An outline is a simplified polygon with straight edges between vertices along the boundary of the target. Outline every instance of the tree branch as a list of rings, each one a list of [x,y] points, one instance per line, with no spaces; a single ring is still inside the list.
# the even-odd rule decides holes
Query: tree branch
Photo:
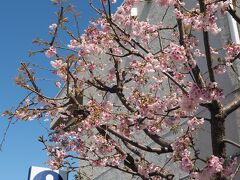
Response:
[[[151,152],[159,154],[171,152],[168,150],[167,152],[165,148],[158,149],[149,147],[150,146],[146,146],[139,144],[139,143],[128,138],[118,133],[109,127],[105,126],[107,125],[102,125],[101,128],[111,133],[122,140],[127,142],[132,145],[142,150],[149,152]]]
[[[237,143],[227,139],[223,139],[222,142],[224,143],[228,143],[236,147],[240,148],[240,144]]]
[[[172,152],[173,150],[170,143],[169,143],[165,141],[157,135],[156,134],[152,134],[146,129],[144,129],[145,134],[149,136],[154,142],[158,144],[162,147],[164,147],[162,148],[168,152]]]
[[[240,97],[238,97],[240,96],[236,97],[233,101],[226,105],[223,109],[223,115],[225,119],[229,114],[230,114],[236,110],[240,107]]]
[[[212,60],[209,41],[209,36],[208,32],[203,29],[203,37],[205,52],[207,64],[209,76],[209,78],[211,82],[215,82],[214,72],[213,71],[212,64]],[[205,5],[204,0],[199,0],[200,9],[201,13],[203,13],[205,16]]]
[[[202,75],[200,73],[200,69],[197,64],[196,65],[192,70],[192,72],[196,81],[198,85],[204,87],[205,82],[204,81]],[[184,34],[183,23],[181,19],[179,19],[177,20],[179,35],[179,41],[180,45],[185,47],[186,48],[187,48],[186,45],[184,38]],[[189,56],[188,54],[187,57],[188,59],[192,59],[192,56],[189,52]]]
[[[230,15],[234,18],[237,23],[240,24],[240,17],[237,16],[236,11],[237,10],[234,10],[230,5],[228,11]]]

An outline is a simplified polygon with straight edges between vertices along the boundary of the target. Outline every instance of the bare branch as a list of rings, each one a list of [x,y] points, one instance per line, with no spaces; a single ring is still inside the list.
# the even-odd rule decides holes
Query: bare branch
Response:
[[[226,117],[230,114],[236,110],[240,107],[240,97],[238,97],[240,96],[236,97],[233,101],[226,105],[223,109],[223,116]]]
[[[168,150],[167,152],[165,148],[158,149],[149,147],[150,146],[146,146],[139,144],[139,143],[128,138],[122,135],[121,135],[109,127],[105,126],[107,125],[102,125],[101,128],[104,128],[102,129],[106,130],[122,140],[127,142],[132,145],[142,150],[149,152],[157,153],[158,154],[167,153],[170,151]]]
[[[173,150],[170,143],[165,141],[157,135],[155,134],[151,134],[148,130],[144,129],[145,134],[149,136],[154,142],[158,144],[162,147],[163,147],[162,149],[166,150],[168,152],[172,152]]]
[[[58,17],[58,19],[57,26],[54,32],[53,38],[52,39],[50,43],[49,44],[51,47],[53,45],[56,38],[59,26],[60,25],[63,18],[63,12],[64,8],[62,6]]]
[[[240,144],[237,143],[227,139],[223,139],[222,142],[224,143],[228,143],[236,147],[240,148]]]

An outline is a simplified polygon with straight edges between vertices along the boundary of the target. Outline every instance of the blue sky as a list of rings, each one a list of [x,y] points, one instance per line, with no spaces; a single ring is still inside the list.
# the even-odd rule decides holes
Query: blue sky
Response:
[[[48,32],[48,26],[56,21],[56,17],[54,14],[56,7],[51,4],[50,0],[15,0],[9,1],[1,1],[0,12],[0,64],[0,113],[14,106],[17,106],[18,103],[27,93],[14,84],[14,80],[17,75],[17,69],[19,66],[21,61],[38,63],[48,65],[49,60],[44,55],[38,56],[28,57],[28,51],[37,48],[32,44],[32,40],[36,38],[50,39]],[[29,122],[18,122],[11,126],[8,132],[6,141],[0,154],[0,180],[27,180],[28,170],[30,166],[47,166],[43,163],[47,161],[47,157],[46,152],[42,150],[43,146],[37,140],[40,135],[47,135],[47,132],[44,127],[49,127],[49,122],[41,121],[33,121]],[[86,0],[71,0],[77,6],[80,12],[80,25],[82,30],[85,29],[90,18],[94,16],[94,12],[89,7]],[[1,140],[8,122],[4,117],[0,117],[0,138]],[[55,91],[50,92],[54,95]]]

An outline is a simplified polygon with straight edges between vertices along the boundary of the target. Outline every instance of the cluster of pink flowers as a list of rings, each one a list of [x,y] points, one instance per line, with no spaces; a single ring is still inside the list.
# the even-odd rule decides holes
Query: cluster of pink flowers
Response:
[[[51,137],[50,141],[56,143],[57,146],[62,148],[66,151],[74,151],[80,153],[83,151],[84,147],[84,143],[81,139],[81,133],[78,131],[72,131],[66,132],[61,129],[57,134],[52,134]]]
[[[240,49],[240,45],[239,44],[231,43],[233,44],[229,44],[224,47],[225,51],[226,51],[226,55],[225,59],[226,61],[226,65],[230,66],[237,56],[239,56]]]
[[[176,19],[183,19],[184,17],[183,13],[179,10],[178,10],[176,7],[174,11],[175,13]]]
[[[116,44],[112,39],[109,32],[111,30],[108,28],[106,28],[107,26],[105,21],[101,19],[99,19],[96,23],[94,22],[89,28],[85,30],[85,32],[78,41],[76,40],[71,40],[69,45],[67,46],[71,49],[79,50],[78,51],[78,55],[81,56],[85,57],[91,54],[92,55],[98,55],[102,53],[104,49],[112,48],[114,53],[114,51],[116,46]],[[102,30],[98,28],[98,25],[101,25],[101,27],[105,27]]]
[[[223,2],[224,1],[217,2],[213,2],[209,1],[205,4],[207,4],[206,9],[206,13],[203,15],[200,11],[200,9],[196,8],[193,9],[192,12],[188,12],[183,14],[178,10],[175,10],[176,17],[179,19],[183,19],[183,21],[186,26],[190,26],[195,30],[201,31],[202,30],[211,32],[214,34],[216,34],[220,32],[222,30],[218,27],[217,22],[217,20],[216,13],[219,9],[223,15],[228,9],[229,3],[231,2],[227,1]]]
[[[47,151],[48,149],[48,153],[50,160],[47,162],[52,169],[57,169],[61,168],[62,163],[65,161],[65,157],[66,153],[64,150],[57,148],[53,148],[55,147],[48,146]]]
[[[194,54],[196,57],[205,57],[205,53],[204,55],[199,49],[195,49]]]
[[[223,172],[224,176],[229,177],[231,177],[234,173],[234,167],[237,163],[237,157],[235,157],[228,160],[225,160],[224,164],[223,168],[224,166]]]
[[[173,151],[173,157],[175,160],[179,160],[179,157],[182,157],[186,148],[186,151],[191,144],[191,141],[189,137],[185,136],[183,136],[178,138],[177,139],[174,143],[171,144]]]
[[[131,8],[134,3],[134,2],[125,1],[126,4],[128,4],[128,6],[122,6],[118,7],[118,8],[117,12],[113,15],[113,19],[116,20],[119,20],[116,22],[119,22],[117,23],[124,26],[122,27],[128,27],[131,23],[130,14]]]
[[[197,108],[199,104],[200,103],[193,98],[186,95],[183,95],[182,99],[181,100],[180,106],[183,111],[188,112],[190,113],[195,111]]]
[[[108,164],[109,160],[109,158],[107,157],[102,158],[100,159],[101,158],[94,160],[90,161],[90,164],[94,167],[104,167]]]
[[[116,154],[112,156],[111,159],[111,165],[113,166],[117,166],[121,164],[119,163],[121,163],[126,159],[126,155],[124,154]]]
[[[66,65],[62,63],[64,62],[60,59],[56,59],[56,60],[50,62],[50,63],[52,66],[53,67],[56,69],[58,69],[62,67],[64,65]]]
[[[157,164],[149,163],[144,161],[140,161],[138,164],[138,173],[146,177],[147,178],[149,178],[149,174],[152,172],[161,172],[161,167],[156,165]]]
[[[15,113],[15,117],[18,119],[23,119],[27,117],[27,113],[25,109],[18,109]]]
[[[213,68],[214,72],[214,73],[219,74],[224,74],[226,71],[226,65],[220,64],[218,65],[217,65]]]
[[[134,124],[134,120],[129,118],[130,117],[126,117],[122,116],[123,117],[119,117],[120,123],[118,126],[118,131],[123,135],[127,137],[131,136],[132,132],[131,127],[130,129],[130,125]]]
[[[195,117],[194,117],[190,119],[189,119],[187,123],[190,129],[193,130],[194,130],[198,127],[204,123],[204,118],[199,119]]]
[[[170,47],[165,49],[164,52],[168,54],[169,54],[170,58],[173,60],[177,62],[182,63],[186,62],[187,58],[186,60],[186,52],[184,47],[182,46],[180,46],[174,43],[170,43]]]
[[[142,21],[132,20],[131,24],[132,32],[132,37],[140,38],[139,39],[142,44],[148,44],[149,40],[151,40],[157,37],[158,36],[158,32],[159,26],[150,24],[149,22]]]
[[[220,1],[208,0],[206,3],[208,8],[208,12],[212,12],[213,13],[217,11],[218,10],[222,13],[220,14],[224,14],[226,13],[228,9],[230,4],[231,4],[231,1],[229,0]]]
[[[27,121],[33,120],[39,117],[40,115],[41,114],[33,111],[27,111],[27,109],[23,108],[19,108],[21,109],[16,110],[14,115],[15,115],[16,118],[20,120],[29,120]]]
[[[216,156],[212,155],[208,158],[207,165],[201,174],[199,174],[200,177],[203,176],[209,175],[211,177],[215,175],[217,173],[221,173],[222,176],[226,177],[230,177],[232,176],[234,172],[233,170],[233,166],[237,164],[237,159],[236,157],[232,159],[225,159],[225,160]]]
[[[189,151],[186,149],[185,149],[182,154],[181,160],[180,163],[180,167],[183,171],[190,172],[193,168],[194,165],[190,157],[190,151]]]
[[[173,160],[176,161],[180,161],[179,164],[181,169],[186,172],[192,172],[194,169],[194,162],[193,162],[191,157],[191,153],[188,149],[191,144],[191,142],[190,138],[186,136],[183,136],[179,138],[173,143],[171,145],[173,149]]]
[[[71,42],[68,44],[68,48],[73,49],[77,49],[81,48],[81,45],[79,41],[81,40],[78,41],[74,39],[69,41]]]
[[[226,14],[227,10],[229,9],[229,5],[231,5],[231,1],[230,0],[226,0],[224,1],[220,1],[216,3],[218,7],[219,11],[220,9],[221,14]]]
[[[197,12],[200,14],[198,15],[187,17],[186,15],[183,19],[183,21],[186,25],[191,26],[196,30],[200,31],[204,29],[205,31],[209,31],[215,34],[219,33],[221,30],[217,25],[216,20],[218,19],[214,15],[208,14],[204,16],[199,13],[201,12]]]
[[[95,140],[94,151],[98,152],[100,154],[105,155],[109,154],[114,151],[115,147],[115,142],[108,140],[104,137],[100,135],[95,135],[94,138]]]
[[[209,157],[207,164],[207,169],[210,174],[215,174],[215,173],[223,171],[223,159],[221,159],[218,157],[213,155]]]
[[[51,169],[55,170],[59,170],[57,169],[61,168],[61,166],[59,162],[54,159],[51,159],[47,161],[47,163]]]
[[[89,114],[87,118],[81,121],[81,125],[83,129],[88,130],[89,130],[96,127],[106,123],[107,122],[113,118],[112,107],[113,107],[112,103],[108,101],[106,102],[98,103],[95,101],[89,101],[88,103],[89,109],[88,107],[89,113]]]
[[[116,166],[120,165],[120,163],[126,159],[126,155],[122,154],[116,154],[112,156],[107,156],[103,158],[99,158],[95,160],[91,160],[90,162],[92,166],[101,167],[108,166],[106,165]]]
[[[51,24],[49,27],[50,30],[55,30],[57,28],[57,24],[53,23],[55,24]]]
[[[191,112],[195,111],[200,103],[205,103],[210,102],[213,100],[218,100],[224,97],[222,89],[218,88],[216,82],[212,82],[214,83],[210,83],[205,87],[200,87],[195,84],[194,83],[190,85],[190,90],[188,94],[189,95],[183,95],[180,105],[183,111],[190,112]]]
[[[49,47],[49,48],[45,53],[45,55],[49,58],[50,58],[57,54],[56,48],[53,46]]]

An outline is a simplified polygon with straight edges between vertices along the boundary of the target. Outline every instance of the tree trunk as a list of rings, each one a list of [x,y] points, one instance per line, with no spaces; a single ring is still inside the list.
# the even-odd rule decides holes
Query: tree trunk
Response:
[[[226,157],[226,150],[225,143],[223,143],[223,140],[225,136],[225,128],[224,124],[225,120],[224,115],[223,117],[222,107],[221,103],[217,101],[213,101],[209,108],[211,115],[211,131],[212,149],[213,155],[224,158]],[[216,175],[216,179],[219,180],[225,180],[226,178],[221,176],[221,172]]]
[[[226,153],[225,144],[222,142],[225,135],[225,133],[224,120],[217,118],[215,118],[211,120],[211,129],[212,147],[213,155],[220,157],[226,157]]]

